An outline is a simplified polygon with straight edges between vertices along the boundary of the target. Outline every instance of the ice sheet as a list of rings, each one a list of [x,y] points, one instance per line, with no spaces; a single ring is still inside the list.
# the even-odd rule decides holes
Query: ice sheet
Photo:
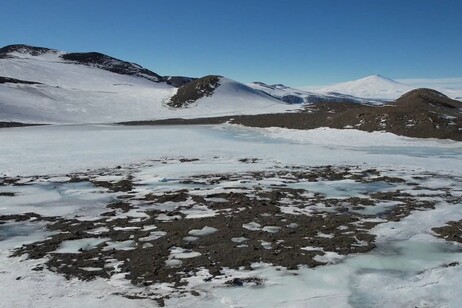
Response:
[[[367,164],[373,166],[389,166],[393,168],[405,168],[453,172],[462,169],[461,155],[462,151],[462,143],[443,140],[429,140],[401,137],[386,133],[371,133],[353,130],[319,129],[304,131],[281,129],[254,129],[231,125],[209,126],[183,126],[123,127],[107,125],[90,125],[88,126],[59,126],[14,128],[0,131],[0,140],[2,150],[0,157],[0,174],[12,175],[59,174],[84,170],[91,168],[113,167],[153,159],[183,157],[191,157],[200,159],[193,164],[165,164],[156,166],[157,178],[176,178],[193,174],[259,169],[272,166],[276,163],[312,166],[334,164]],[[263,160],[257,164],[242,164],[237,158],[256,157]],[[410,149],[419,149],[420,155],[414,155]],[[392,147],[393,151],[380,152],[381,147],[385,149]]]

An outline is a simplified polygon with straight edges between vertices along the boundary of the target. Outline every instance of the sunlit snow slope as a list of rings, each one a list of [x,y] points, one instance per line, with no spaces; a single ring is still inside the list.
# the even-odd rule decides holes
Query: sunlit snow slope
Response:
[[[176,88],[156,78],[157,74],[151,72],[154,76],[146,76],[140,66],[108,57],[100,54],[95,55],[109,58],[109,62],[102,65],[91,63],[81,63],[65,59],[65,55],[71,55],[55,50],[25,46],[0,55],[0,77],[17,78],[20,83],[0,82],[0,121],[12,121],[30,123],[102,123],[124,121],[168,118],[173,117],[206,117],[220,115],[263,113],[274,111],[284,111],[288,106],[281,101],[251,93],[240,88],[240,84],[226,79],[216,93],[186,108],[171,108],[166,105],[171,96],[175,94]],[[142,70],[131,75],[117,73],[110,71],[116,64],[128,65],[129,72]],[[20,81],[31,81],[37,84],[22,83]]]
[[[59,57],[49,54],[45,56],[9,58],[0,60],[0,75],[17,79],[37,82],[41,84],[19,84],[8,83],[0,84],[0,120],[6,121],[58,123],[63,122],[75,123],[84,122],[106,122],[143,118],[156,115],[163,108],[161,103],[163,99],[168,97],[174,92],[174,88],[163,83],[155,83],[146,79],[118,74],[92,67],[60,61]]]
[[[201,98],[187,107],[192,108],[201,108],[201,110],[205,110],[207,114],[223,115],[230,114],[246,114],[263,113],[282,112],[288,110],[298,109],[301,106],[293,106],[286,104],[282,101],[260,91],[258,91],[246,85],[224,77],[219,77],[219,84],[214,91],[212,95]]]
[[[346,94],[363,98],[369,98],[389,100],[393,100],[399,97],[403,94],[415,88],[409,86],[379,75],[372,75],[357,80],[340,83],[325,87],[317,90],[322,93],[339,93]]]
[[[290,104],[305,104],[325,102],[336,102],[334,103],[342,102],[376,104],[381,104],[384,102],[379,99],[375,99],[374,97],[363,98],[341,93],[320,93],[298,89],[279,84],[270,85],[260,82],[255,82],[248,84],[248,86],[272,96]]]

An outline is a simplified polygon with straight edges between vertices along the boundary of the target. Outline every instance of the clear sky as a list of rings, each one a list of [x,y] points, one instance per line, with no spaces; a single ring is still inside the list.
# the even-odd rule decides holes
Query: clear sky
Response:
[[[377,73],[392,78],[427,78],[462,77],[462,0],[277,0],[75,0],[0,0],[0,46],[18,43],[54,48],[66,51],[97,51],[142,65],[162,75],[181,75],[198,77],[209,74],[220,74],[244,82],[259,81],[297,86],[324,84],[355,79]]]

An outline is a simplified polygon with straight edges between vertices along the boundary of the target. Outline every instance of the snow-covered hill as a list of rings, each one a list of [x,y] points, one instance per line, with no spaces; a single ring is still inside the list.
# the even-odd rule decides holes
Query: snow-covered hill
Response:
[[[119,120],[145,118],[158,113],[162,100],[168,98],[176,89],[164,83],[158,83],[142,78],[114,73],[97,67],[76,64],[60,59],[60,52],[50,51],[42,54],[36,55],[29,53],[11,53],[9,58],[0,59],[0,75],[17,79],[37,82],[41,84],[0,83],[0,121],[7,121],[52,123],[110,122]]]
[[[219,85],[215,90],[213,96],[204,97],[194,103],[203,108],[209,108],[211,113],[216,107],[218,103],[220,107],[219,111],[223,114],[228,114],[232,111],[237,114],[254,114],[282,112],[290,110],[296,110],[300,108],[300,105],[293,105],[287,104],[280,100],[263,93],[243,84],[227,78],[221,77],[219,81]]]
[[[368,99],[389,100],[393,100],[399,97],[403,94],[415,88],[409,86],[379,75],[372,75],[357,80],[340,83],[325,87],[318,90],[316,92],[328,94],[331,93],[340,93],[354,96]]]
[[[247,114],[285,111],[289,106],[278,100],[253,93],[251,88],[223,78],[223,85],[211,96],[198,101],[189,108],[171,108],[166,104],[178,89],[172,85],[171,78],[165,78],[138,65],[120,60],[98,53],[66,53],[51,49],[18,45],[0,48],[0,76],[18,80],[14,83],[5,78],[0,84],[0,121],[12,121],[28,123],[102,123],[124,121],[187,117],[207,117],[219,115]]]
[[[208,114],[224,115],[232,113],[239,114],[255,113],[258,109],[262,113],[280,112],[282,111],[299,108],[299,106],[293,106],[284,104],[281,100],[275,98],[261,91],[256,90],[246,85],[224,77],[211,75],[201,78],[189,83],[178,89],[177,93],[172,97],[168,103],[169,106],[177,108],[187,109],[200,107],[202,109],[206,108]]]
[[[247,85],[259,91],[266,93],[271,96],[290,104],[306,104],[324,102],[344,102],[381,104],[382,101],[372,98],[362,98],[353,96],[348,94],[338,93],[317,93],[289,87],[282,84],[269,85],[262,82],[254,82]]]
[[[0,49],[0,122],[45,123],[101,123],[166,119],[171,118],[190,118],[250,114],[275,113],[301,109],[303,104],[326,102],[348,102],[372,104],[382,104],[386,101],[395,100],[403,94],[418,87],[422,80],[414,82],[399,82],[377,75],[370,76],[357,80],[333,85],[310,91],[292,88],[280,84],[270,85],[260,82],[251,83],[247,85],[219,76],[208,76],[201,78],[195,78],[180,76],[162,76],[137,64],[117,59],[97,52],[81,53],[68,53],[53,49],[23,45],[10,45]],[[446,86],[440,83],[434,88],[452,98],[462,99],[462,90],[457,84]]]
[[[137,64],[118,59],[96,52],[72,53],[67,53],[53,49],[23,45],[10,45],[0,49],[0,59],[23,58],[28,59],[32,56],[38,60],[44,60],[77,64],[98,68],[108,71],[124,75],[134,76],[144,78],[156,82],[160,82],[165,81],[163,77]]]

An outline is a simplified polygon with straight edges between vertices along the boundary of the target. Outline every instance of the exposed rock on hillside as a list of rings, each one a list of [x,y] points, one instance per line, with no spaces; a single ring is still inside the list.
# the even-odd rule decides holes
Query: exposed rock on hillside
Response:
[[[403,107],[408,107],[430,109],[438,110],[443,111],[448,111],[448,109],[462,109],[462,102],[455,100],[451,99],[445,95],[439,92],[432,89],[420,88],[408,92],[401,96],[396,102],[399,105],[403,105]]]
[[[417,89],[409,92],[400,97],[396,102],[383,106],[375,106],[347,103],[334,104],[330,103],[321,103],[306,107],[305,111],[300,113],[274,114],[235,117],[233,122],[249,126],[260,127],[268,127],[272,126],[299,129],[311,129],[320,127],[343,128],[353,128],[368,131],[385,131],[410,137],[431,138],[462,140],[462,102],[451,99],[435,90],[427,89]]]
[[[16,44],[14,45],[9,45],[2,48],[0,48],[0,58],[8,58],[10,53],[28,54],[34,56],[39,56],[46,53],[56,53],[59,51],[52,49],[48,48],[31,46],[22,44]]]
[[[86,53],[69,53],[61,55],[61,58],[65,60],[78,62],[78,63],[91,66],[95,66],[102,69],[116,73],[121,74],[135,76],[144,78],[153,81],[157,82],[162,81],[162,77],[159,75],[137,64],[120,60],[97,52],[90,52]]]
[[[222,76],[210,75],[190,82],[180,87],[175,95],[171,97],[170,101],[168,103],[169,106],[174,108],[185,107],[201,98],[205,97],[210,96],[214,93],[215,89],[221,84],[219,82],[221,77]]]
[[[197,78],[188,77],[180,76],[164,76],[163,79],[166,83],[173,86],[178,88],[192,81],[197,80]]]
[[[148,121],[125,123],[130,125],[167,124],[214,124],[228,122],[253,127],[278,127],[296,129],[312,129],[322,127],[326,127],[342,129],[355,129],[367,131],[384,131],[409,137],[449,139],[462,141],[462,102],[451,99],[435,90],[425,89],[417,89],[407,93],[391,104],[382,106],[377,106],[354,103],[320,103],[307,106],[303,111],[295,113],[283,113],[248,115],[195,119],[174,119],[159,121]]]

